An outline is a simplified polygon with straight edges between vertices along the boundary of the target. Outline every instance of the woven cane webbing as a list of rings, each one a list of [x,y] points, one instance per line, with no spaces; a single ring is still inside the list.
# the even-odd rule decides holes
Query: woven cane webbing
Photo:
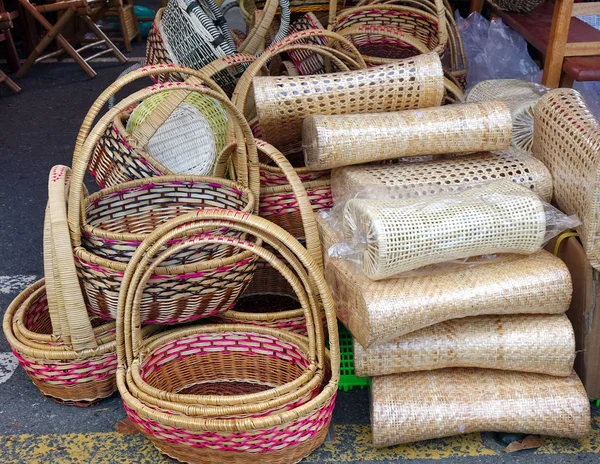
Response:
[[[306,117],[316,114],[342,114],[388,112],[440,105],[444,94],[444,85],[443,72],[439,58],[436,54],[427,54],[404,60],[392,64],[361,70],[324,75],[302,76],[255,77],[253,83],[257,111],[263,137],[283,152],[288,145],[294,145],[302,139],[302,122]]]
[[[574,372],[569,377],[556,377],[537,374],[479,369],[463,369],[458,368],[375,377],[372,382],[371,419],[374,446],[381,447],[467,433],[485,431],[549,435],[576,439],[586,436],[590,430],[590,404],[582,383]]]
[[[502,100],[507,106],[511,113],[513,124],[513,131],[511,145],[531,153],[533,138],[534,116],[534,107],[537,102],[545,92],[546,88],[531,82],[514,79],[494,79],[480,82],[469,91],[466,97],[466,102],[469,103],[493,100]]]
[[[473,104],[455,105],[398,112],[361,115],[356,114],[311,116],[304,121],[302,129],[302,137],[306,166],[313,171],[383,160],[414,156],[451,153],[464,153],[480,151],[504,149],[509,146],[512,127],[510,112],[502,102],[484,102]]]
[[[544,205],[534,192],[508,181],[498,181],[451,195],[443,195],[422,199],[379,200],[373,199],[353,199],[347,202],[344,213],[344,234],[349,240],[357,235],[366,237],[366,248],[362,254],[362,270],[370,278],[376,280],[388,278],[410,270],[433,264],[476,256],[498,253],[530,254],[540,249],[544,243],[547,223]]]
[[[479,316],[450,320],[410,333],[387,343],[375,345],[365,349],[354,339],[354,359],[356,375],[363,377],[454,367],[473,367],[537,373],[558,376],[568,376],[572,372],[575,355],[575,342],[573,328],[566,315],[513,315],[509,316]]]
[[[558,258],[543,250],[528,256],[519,256],[478,266],[462,266],[440,273],[379,281],[373,281],[365,276],[353,263],[329,258],[326,252],[332,245],[341,241],[341,236],[317,214],[317,224],[324,254],[325,276],[336,301],[336,315],[363,346],[392,341],[403,335],[447,320],[479,315],[538,314],[562,314],[569,308],[572,294],[571,276],[565,264]]]
[[[339,202],[345,198],[352,198],[357,194],[372,192],[381,198],[410,198],[463,191],[470,186],[501,179],[508,179],[533,191],[544,201],[550,202],[552,195],[552,178],[547,168],[538,160],[517,149],[511,148],[501,151],[477,153],[473,155],[393,164],[352,166],[336,169],[332,171],[331,185],[334,201]]]
[[[556,89],[549,92],[541,98],[535,108],[535,122],[533,155],[544,163],[552,173],[554,184],[554,200],[559,208],[567,214],[576,214],[582,222],[579,232],[588,258],[595,268],[600,269],[600,180],[600,125],[586,106],[584,100],[577,91],[570,89]]]

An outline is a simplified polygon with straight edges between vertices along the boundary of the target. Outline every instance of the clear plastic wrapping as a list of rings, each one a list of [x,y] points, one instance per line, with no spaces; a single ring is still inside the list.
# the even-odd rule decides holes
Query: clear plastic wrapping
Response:
[[[507,180],[481,185],[456,194],[439,195],[421,199],[352,199],[346,203],[341,223],[344,241],[329,248],[328,256],[359,262],[365,275],[373,280],[390,278],[424,267],[449,262],[477,262],[472,257],[485,257],[502,253],[530,254],[542,248],[546,242],[564,230],[580,225],[578,218],[567,216],[549,204],[544,202],[532,191]],[[340,220],[333,224],[339,228]]]

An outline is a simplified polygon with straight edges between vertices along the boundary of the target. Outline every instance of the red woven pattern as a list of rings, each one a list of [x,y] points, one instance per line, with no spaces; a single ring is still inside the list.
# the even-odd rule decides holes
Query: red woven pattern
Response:
[[[262,196],[260,201],[259,210],[259,215],[265,217],[271,215],[287,214],[301,211],[294,193],[281,193]],[[308,197],[313,210],[314,211],[331,208],[333,205],[332,195],[330,186],[323,187],[307,190]]]
[[[264,170],[260,170],[260,183],[261,187],[266,187],[282,185],[288,185],[289,183],[287,177],[280,172],[275,172]],[[296,172],[303,183],[312,181],[329,179],[330,175],[330,171],[308,172],[310,171],[302,172]]]
[[[287,448],[301,443],[312,438],[329,425],[335,404],[335,394],[325,406],[309,415],[299,418],[291,423],[263,430],[236,432],[195,431],[170,426],[142,417],[125,404],[124,406],[131,420],[146,434],[171,443],[179,443],[196,448],[205,448],[222,451],[231,452],[263,453]]]

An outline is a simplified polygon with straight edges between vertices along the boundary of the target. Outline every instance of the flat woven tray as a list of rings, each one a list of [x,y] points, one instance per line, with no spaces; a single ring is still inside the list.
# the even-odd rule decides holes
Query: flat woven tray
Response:
[[[503,102],[481,102],[382,114],[354,115],[317,115],[309,117],[304,121],[302,129],[302,140],[306,166],[311,170],[321,170],[357,164],[415,156],[453,153],[457,154],[481,151],[504,149],[509,146],[512,132],[512,122],[510,112]]]
[[[514,148],[499,151],[479,153],[467,156],[449,157],[419,161],[380,165],[351,166],[335,169],[332,173],[331,185],[334,202],[342,201],[346,197],[353,197],[357,194],[375,192],[379,198],[409,198],[426,196],[443,193],[459,192],[471,186],[499,179],[509,179],[534,191],[543,201],[550,202],[552,195],[552,178],[547,168],[538,160]]]
[[[575,355],[575,340],[572,325],[565,314],[557,315],[533,315],[477,316],[446,321],[403,336],[393,341],[365,349],[354,340],[354,359],[356,375],[360,377],[368,377],[452,367],[473,367],[537,373],[558,376],[568,376],[572,372]]]
[[[306,117],[316,114],[346,114],[388,112],[436,106],[441,104],[444,94],[444,80],[442,67],[439,57],[435,54],[427,54],[399,61],[395,63],[361,70],[340,73],[306,76],[289,76],[255,77],[253,83],[257,111],[262,134],[265,139],[283,152],[289,152],[288,147],[298,145],[302,137],[302,122]]]
[[[450,272],[378,281],[372,281],[363,274],[354,263],[328,258],[327,253],[328,248],[342,239],[322,218],[316,217],[324,255],[325,276],[336,301],[336,315],[363,347],[394,340],[403,335],[446,320],[479,315],[538,314],[562,314],[569,308],[572,294],[571,276],[565,264],[558,258],[543,250],[534,254],[477,266],[455,268]]]
[[[580,94],[573,89],[554,89],[541,98],[535,109],[535,132],[533,150],[533,155],[542,161],[551,172],[554,182],[554,201],[559,209],[569,215],[576,214],[583,223],[578,229],[585,251],[592,266],[600,271],[600,125],[588,108]]]
[[[483,431],[550,435],[575,439],[585,437],[590,432],[590,404],[583,386],[575,373],[567,377],[556,377],[537,374],[493,370],[457,368],[375,377],[372,381],[371,417],[373,442],[377,448],[430,439]]]
[[[344,234],[348,240],[358,235],[366,240],[366,247],[362,253],[362,270],[372,280],[386,279],[411,270],[434,264],[477,256],[499,253],[529,254],[541,249],[545,239],[547,222],[543,204],[536,194],[505,179],[455,194],[439,195],[430,198],[385,200],[373,199],[353,199],[347,202],[344,211]]]

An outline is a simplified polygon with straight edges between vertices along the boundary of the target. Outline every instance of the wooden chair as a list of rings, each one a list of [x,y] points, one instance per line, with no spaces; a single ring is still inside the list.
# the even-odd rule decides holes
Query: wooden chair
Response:
[[[124,47],[127,52],[131,52],[131,42],[137,38],[141,38],[141,35],[138,22],[134,8],[133,0],[109,0],[108,9],[103,14],[104,17],[113,18],[117,18],[120,26],[119,29],[120,35],[118,36],[111,37],[114,42],[123,42]]]
[[[95,17],[107,8],[109,4],[106,0],[63,0],[45,4],[35,5],[28,0],[19,0],[20,4],[26,12],[32,16],[47,32],[46,36],[40,41],[21,67],[16,76],[22,77],[31,67],[35,63],[52,57],[56,57],[66,53],[75,60],[89,77],[94,77],[96,73],[89,64],[91,60],[100,56],[112,53],[120,63],[125,63],[126,59],[110,39],[100,30],[91,17]],[[77,50],[62,34],[66,26],[76,17],[81,19],[88,30],[97,36],[98,40],[84,45]],[[105,49],[86,58],[82,57],[81,52],[90,49],[103,46]],[[55,40],[60,48],[55,51],[42,56],[43,51]],[[52,12],[58,13],[58,19],[54,25],[43,15]],[[78,43],[77,38],[73,42]]]
[[[10,12],[6,11],[2,0],[0,0],[0,43],[4,43],[6,51],[7,63],[12,71],[15,72],[19,69],[19,61],[18,56],[12,35],[10,30],[13,26],[13,20],[18,16],[18,12]],[[15,93],[21,92],[21,88],[3,72],[0,69],[0,83],[4,83],[6,85]]]

